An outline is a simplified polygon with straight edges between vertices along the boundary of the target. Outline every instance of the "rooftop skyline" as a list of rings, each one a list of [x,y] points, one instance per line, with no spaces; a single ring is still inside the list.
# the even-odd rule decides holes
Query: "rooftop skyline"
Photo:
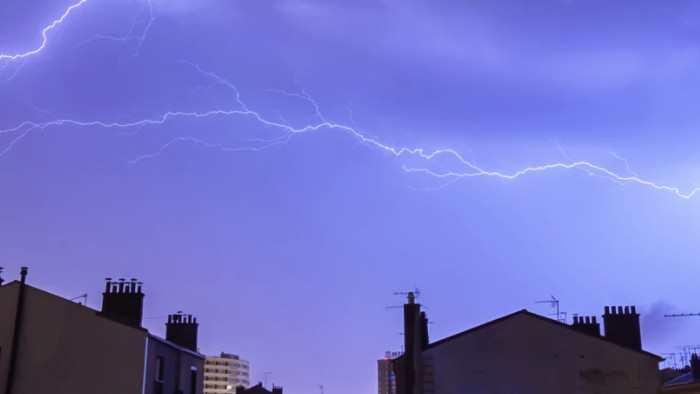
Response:
[[[603,305],[636,305],[641,317],[644,349],[662,355],[697,342],[698,318],[663,318],[664,313],[695,312],[698,200],[697,124],[699,4],[691,1],[594,2],[545,0],[527,4],[508,1],[354,1],[92,0],[22,1],[0,3],[0,261],[6,280],[14,280],[20,266],[30,266],[29,284],[69,298],[87,293],[90,307],[99,305],[104,277],[136,277],[144,282],[146,327],[162,336],[162,317],[180,310],[196,316],[201,325],[199,346],[206,355],[234,350],[253,364],[251,383],[263,379],[265,370],[286,392],[313,393],[321,383],[327,393],[369,392],[376,389],[376,361],[388,350],[400,350],[402,322],[398,292],[421,290],[420,302],[433,322],[430,339],[439,339],[524,308],[544,316],[555,311],[535,302],[556,296],[568,314],[598,315]]]

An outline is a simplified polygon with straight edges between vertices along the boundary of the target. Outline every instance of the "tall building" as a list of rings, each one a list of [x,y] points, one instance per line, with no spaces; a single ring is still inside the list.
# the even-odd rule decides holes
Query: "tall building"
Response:
[[[408,302],[404,307],[404,326],[405,354],[392,361],[397,383],[397,394],[434,394],[489,393],[500,394],[583,393],[616,394],[624,393],[657,394],[660,390],[658,363],[664,359],[642,350],[639,319],[635,307],[606,307],[603,317],[605,336],[600,335],[600,326],[595,318],[577,316],[572,326],[522,310],[432,343],[427,336],[428,319],[410,292]]]
[[[378,394],[396,394],[396,382],[391,363],[392,353],[393,352],[387,351],[384,358],[377,361],[378,367]]]
[[[0,391],[9,394],[35,394],[40,393],[63,394],[162,394],[167,393],[202,394],[204,356],[196,352],[197,334],[197,321],[190,316],[170,315],[166,328],[166,339],[153,335],[141,326],[144,295],[140,283],[108,280],[103,295],[102,309],[98,311],[26,284],[27,269],[23,267],[20,280],[0,286]]]
[[[238,355],[222,352],[220,356],[206,356],[204,374],[204,394],[235,394],[237,386],[249,387],[250,383],[249,379],[249,362],[241,359]]]

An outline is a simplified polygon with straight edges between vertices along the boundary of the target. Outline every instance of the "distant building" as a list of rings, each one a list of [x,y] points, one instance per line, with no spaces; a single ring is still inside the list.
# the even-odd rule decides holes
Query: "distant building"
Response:
[[[392,361],[397,383],[397,394],[478,394],[483,393],[496,394],[587,393],[610,394],[630,393],[643,394],[657,394],[660,388],[658,365],[660,357],[642,350],[639,317],[634,307],[606,307],[604,316],[605,336],[600,336],[600,327],[595,318],[577,317],[572,326],[522,310],[433,343],[429,342],[427,333],[428,319],[411,293],[404,308],[404,324],[405,354]]]
[[[668,381],[663,384],[661,392],[665,394],[667,393],[690,394],[700,394],[700,360],[696,354],[693,354],[690,361],[690,371],[678,377]]]
[[[206,357],[204,371],[204,394],[235,394],[237,386],[249,387],[249,362],[242,359],[237,355],[222,352],[220,356],[210,356]]]
[[[0,390],[7,394],[76,394],[89,393],[112,394],[202,394],[204,356],[196,352],[197,334],[197,321],[190,316],[171,315],[166,326],[166,339],[157,337],[141,327],[144,294],[140,283],[108,280],[103,297],[102,311],[97,311],[26,284],[27,269],[23,267],[20,281],[15,281],[0,287]]]
[[[260,381],[258,384],[254,386],[249,388],[245,388],[241,386],[236,388],[236,394],[282,394],[283,392],[282,387],[275,386],[273,385],[272,391],[265,389]]]
[[[396,394],[396,382],[391,363],[392,352],[387,351],[384,358],[377,361],[378,367],[378,394]]]

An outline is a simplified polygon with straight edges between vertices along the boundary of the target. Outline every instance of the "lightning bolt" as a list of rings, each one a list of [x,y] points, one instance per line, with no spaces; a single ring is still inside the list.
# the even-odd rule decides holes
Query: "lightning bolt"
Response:
[[[151,27],[155,20],[151,0],[148,0],[142,4],[139,11],[132,20],[132,24],[128,35],[123,37],[97,34],[94,39],[101,39],[119,42],[127,42],[136,41],[136,51],[132,56],[137,56],[138,55]],[[138,25],[145,21],[146,24],[140,34],[136,33]],[[144,5],[146,6],[147,18],[145,19],[139,17],[143,12]]]
[[[267,91],[305,101],[313,106],[318,123],[297,127],[293,127],[283,120],[279,121],[269,120],[258,112],[250,109],[244,102],[238,89],[230,81],[187,60],[182,60],[178,62],[188,65],[204,76],[234,91],[237,109],[214,109],[204,112],[182,111],[168,111],[157,117],[142,119],[131,122],[115,122],[96,120],[55,119],[43,122],[25,121],[16,126],[0,130],[0,134],[19,133],[4,150],[0,151],[0,157],[5,155],[32,131],[41,130],[68,125],[109,129],[137,130],[130,135],[138,133],[143,127],[162,125],[177,118],[203,119],[213,117],[251,117],[261,125],[278,130],[280,134],[274,138],[248,140],[251,146],[235,147],[228,147],[220,143],[213,143],[191,136],[177,137],[167,142],[154,152],[125,161],[132,166],[143,160],[157,157],[176,143],[186,142],[230,152],[266,149],[274,145],[285,143],[295,136],[322,130],[333,130],[346,133],[363,145],[389,154],[397,158],[412,157],[426,163],[424,167],[401,166],[408,173],[420,173],[452,183],[460,179],[476,177],[490,177],[511,180],[531,174],[560,169],[565,170],[577,169],[619,183],[632,183],[658,190],[670,192],[684,199],[690,199],[699,191],[700,187],[684,193],[680,188],[657,183],[640,177],[633,173],[629,175],[622,175],[604,167],[588,161],[575,161],[562,153],[570,162],[559,162],[513,170],[512,172],[503,172],[486,169],[467,159],[454,149],[429,150],[418,147],[405,147],[393,146],[383,143],[378,139],[360,131],[357,127],[331,122],[324,117],[317,102],[302,89],[300,93],[293,93],[272,89]],[[61,17],[42,30],[43,41],[39,47],[27,52],[13,55],[1,54],[0,60],[8,61],[25,58],[36,54],[44,49],[48,40],[48,33],[62,23],[73,11],[88,1],[82,0],[68,8]],[[140,47],[154,19],[149,0],[149,20],[143,34],[138,36],[133,35],[133,27],[138,22],[134,18],[131,35],[125,38],[103,37],[110,39],[129,40],[136,39]],[[440,158],[448,158],[456,161],[461,169],[443,170],[435,170],[430,167]]]
[[[39,53],[46,47],[48,40],[48,33],[58,27],[70,15],[72,11],[85,4],[88,0],[80,0],[79,2],[68,7],[61,17],[55,20],[49,25],[42,30],[42,35],[43,39],[40,45],[34,49],[23,53],[11,54],[0,54],[0,61],[8,62],[9,61],[26,58]]]

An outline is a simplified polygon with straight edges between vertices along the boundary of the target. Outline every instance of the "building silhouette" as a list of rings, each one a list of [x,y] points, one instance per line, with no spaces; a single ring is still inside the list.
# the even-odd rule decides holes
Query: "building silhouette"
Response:
[[[141,325],[144,295],[141,284],[135,280],[107,281],[103,295],[102,309],[98,311],[26,284],[27,269],[22,267],[21,280],[0,286],[0,385],[6,394],[86,394],[90,393],[111,394],[202,394],[204,356],[196,352],[198,322],[191,315],[169,315],[165,340],[150,333]]]
[[[408,303],[404,305],[404,324],[405,354],[391,361],[397,381],[397,394],[453,394],[470,393],[509,394],[574,393],[578,392],[606,394],[634,393],[641,394],[659,393],[658,363],[663,359],[641,349],[639,315],[634,307],[606,307],[603,316],[605,335],[601,335],[598,320],[590,317],[576,317],[572,326],[522,310],[430,344],[427,333],[428,318],[415,301],[414,295],[409,292]]]
[[[237,386],[242,386],[246,388],[249,386],[249,361],[240,359],[238,355],[223,352],[218,356],[207,356],[205,361],[204,374],[204,394],[235,394]]]
[[[690,371],[684,374],[666,382],[663,384],[661,392],[663,393],[694,394],[700,394],[700,359],[697,354],[692,354],[690,361]]]
[[[276,386],[273,385],[272,391],[268,390],[263,386],[262,382],[259,382],[257,385],[247,388],[240,386],[236,388],[236,394],[282,394],[283,392],[282,387]]]

